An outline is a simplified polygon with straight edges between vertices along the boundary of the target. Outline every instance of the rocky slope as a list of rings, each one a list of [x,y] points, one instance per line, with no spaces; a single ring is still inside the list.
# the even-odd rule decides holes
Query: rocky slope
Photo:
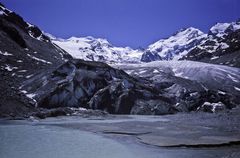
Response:
[[[0,77],[1,75],[0,82],[0,112],[6,111],[6,113],[17,112],[12,109],[16,109],[18,104],[20,105],[19,112],[23,110],[24,104],[28,104],[28,98],[24,93],[19,92],[18,88],[20,87],[22,82],[30,78],[36,74],[42,72],[56,68],[59,65],[65,62],[66,60],[71,58],[71,56],[63,50],[57,46],[51,43],[50,39],[42,33],[42,32],[38,27],[28,23],[24,21],[22,17],[4,7],[1,3],[0,6]]]

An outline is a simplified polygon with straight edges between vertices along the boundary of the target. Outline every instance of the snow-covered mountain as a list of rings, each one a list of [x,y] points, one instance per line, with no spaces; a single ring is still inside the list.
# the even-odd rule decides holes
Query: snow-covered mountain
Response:
[[[135,50],[129,47],[118,47],[114,46],[105,39],[99,38],[94,38],[90,36],[86,37],[72,37],[68,39],[64,39],[54,38],[54,37],[50,35],[49,37],[51,37],[53,42],[54,43],[66,51],[74,57],[74,58],[87,60],[90,61],[100,61],[110,63],[122,63],[120,62],[129,63],[139,63],[143,52],[142,50],[138,49]]]
[[[101,61],[111,63],[111,62],[120,63],[122,62],[127,63],[131,63],[148,62],[158,60],[177,60],[188,53],[192,48],[200,43],[203,39],[207,37],[203,32],[195,28],[189,27],[191,28],[183,29],[176,33],[172,36],[166,39],[162,39],[151,45],[145,50],[135,49],[128,47],[118,47],[114,46],[109,42],[105,39],[97,38],[89,37],[91,36],[85,37],[73,37],[66,39],[57,38],[51,35],[49,35],[53,42],[54,43],[66,51],[70,54],[75,58],[93,61]]]
[[[211,28],[208,34],[207,38],[201,41],[202,42],[193,49],[185,56],[182,59],[198,61],[213,63],[227,65],[231,66],[240,67],[240,21],[236,21],[238,22],[226,23],[218,23]]]
[[[220,64],[229,66],[240,67],[240,20],[235,22],[227,23],[218,23],[210,29],[208,34],[205,34],[199,30],[194,28],[189,28],[181,30],[169,38],[160,40],[153,44],[148,47],[145,51],[143,55],[141,60],[144,62],[148,62],[160,60],[187,60],[200,61],[210,63]]]
[[[226,65],[238,67],[240,66],[240,53],[236,52],[239,51],[240,40],[239,33],[240,27],[240,23],[238,20],[237,22],[227,23],[218,23],[211,28],[208,34],[204,33],[198,29],[191,27],[184,29],[182,29],[174,34],[168,38],[160,40],[148,46],[145,50],[141,49],[133,49],[129,47],[118,47],[114,46],[109,42],[105,39],[89,37],[72,37],[68,39],[63,39],[57,38],[51,35],[47,35],[52,39],[52,42],[71,54],[74,58],[87,60],[90,61],[100,61],[108,63],[134,63],[149,62],[163,60],[190,60],[206,62]]]
[[[177,60],[188,53],[190,51],[204,39],[208,36],[201,31],[195,28],[191,27],[189,28],[180,30],[178,32],[166,39],[162,39],[152,44],[148,47],[143,55],[141,60],[145,62],[155,61],[160,59],[163,60]]]

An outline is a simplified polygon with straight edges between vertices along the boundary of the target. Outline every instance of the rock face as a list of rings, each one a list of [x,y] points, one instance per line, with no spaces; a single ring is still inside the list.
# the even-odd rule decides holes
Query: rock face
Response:
[[[145,51],[147,52],[144,52],[141,58],[142,63],[143,62],[147,62],[156,61],[162,60],[162,59],[158,53],[154,52],[154,53],[149,51]]]

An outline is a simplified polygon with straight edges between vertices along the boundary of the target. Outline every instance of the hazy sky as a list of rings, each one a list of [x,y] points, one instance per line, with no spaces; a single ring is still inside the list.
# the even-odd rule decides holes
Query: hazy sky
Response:
[[[145,47],[149,44],[161,38],[168,37],[179,29],[192,26],[198,28],[204,32],[208,32],[209,28],[217,22],[228,22],[235,21],[240,18],[240,12],[239,8],[240,4],[240,0],[2,0],[3,4],[10,9],[20,14],[27,21],[40,27],[41,29],[58,37],[67,38],[71,36],[89,36],[106,38],[113,44],[118,46]]]

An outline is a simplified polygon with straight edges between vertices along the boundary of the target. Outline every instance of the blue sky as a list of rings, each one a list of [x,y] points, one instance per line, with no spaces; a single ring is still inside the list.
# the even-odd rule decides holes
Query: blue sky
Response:
[[[113,44],[119,46],[129,46],[134,48],[141,47],[145,47],[156,40],[167,37],[182,28],[190,27],[190,26],[198,28],[204,32],[208,32],[209,28],[217,22],[229,22],[234,21],[240,18],[240,13],[239,8],[240,4],[240,0],[2,0],[2,3],[12,10],[20,14],[27,21],[38,26],[43,30],[52,34],[58,37],[67,38],[71,36],[89,36],[105,38],[109,40]]]

